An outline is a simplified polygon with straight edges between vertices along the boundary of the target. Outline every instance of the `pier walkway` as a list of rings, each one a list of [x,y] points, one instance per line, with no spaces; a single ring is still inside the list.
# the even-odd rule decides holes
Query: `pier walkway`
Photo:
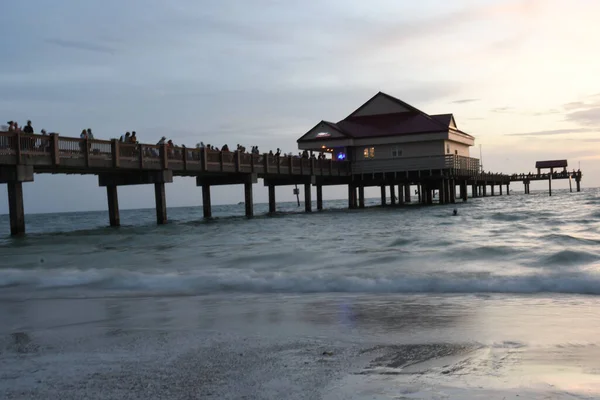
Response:
[[[472,197],[487,196],[487,186],[491,189],[491,195],[495,195],[495,187],[502,196],[504,184],[508,195],[510,182],[522,181],[527,189],[530,180],[547,179],[546,174],[535,176],[482,173],[479,169],[479,160],[451,154],[427,157],[404,157],[395,164],[396,172],[353,171],[351,161],[321,160],[291,156],[275,156],[213,150],[205,148],[167,147],[167,145],[125,144],[116,139],[102,140],[63,137],[56,134],[42,135],[8,132],[0,132],[0,183],[7,183],[11,234],[19,235],[25,232],[22,182],[32,182],[36,173],[63,174],[89,174],[98,176],[99,186],[106,187],[110,226],[120,226],[117,186],[148,184],[155,184],[156,215],[158,224],[167,223],[165,184],[172,182],[174,176],[196,177],[196,186],[201,186],[204,218],[212,217],[210,187],[217,185],[244,184],[245,216],[253,217],[253,198],[252,185],[260,177],[268,188],[270,213],[276,212],[275,187],[286,185],[304,185],[304,199],[305,211],[312,212],[311,185],[316,186],[317,210],[323,209],[322,187],[326,185],[348,185],[348,208],[365,208],[364,189],[370,186],[381,186],[381,205],[386,207],[388,197],[392,205],[411,203],[413,199],[411,185],[416,187],[417,201],[422,204],[433,204],[435,190],[439,193],[438,200],[440,204],[455,203],[457,196],[455,187],[459,186],[459,199],[467,201],[469,185]],[[571,172],[566,175],[552,175],[559,179],[573,178]],[[578,192],[581,172],[576,179]]]

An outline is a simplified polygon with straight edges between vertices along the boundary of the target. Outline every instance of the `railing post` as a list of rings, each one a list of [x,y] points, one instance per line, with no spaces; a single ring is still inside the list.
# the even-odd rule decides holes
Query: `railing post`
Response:
[[[56,166],[60,164],[59,149],[59,145],[58,136],[56,133],[52,133],[51,135],[50,133],[50,152],[53,166]]]
[[[235,172],[239,173],[240,171],[241,156],[241,152],[238,150],[236,150],[234,159],[235,165]]]
[[[16,132],[15,135],[15,139],[16,145],[15,149],[16,161],[17,164],[21,164],[22,159],[21,140],[21,136],[20,132]]]
[[[168,159],[169,161],[168,153],[167,144],[162,144],[160,148],[161,165],[162,169],[168,169]]]
[[[90,142],[88,138],[87,137],[84,141],[85,151],[84,150],[85,166],[88,167],[89,167],[90,146]]]
[[[143,155],[144,151],[143,144],[140,143],[139,146],[139,150],[138,148],[139,154],[139,168],[142,169],[143,169],[144,165],[144,157]]]
[[[264,153],[264,158],[263,162],[264,166],[264,174],[268,174],[269,166],[269,157],[268,153]]]
[[[207,153],[208,149],[205,147],[201,149],[200,156],[201,171],[206,171],[207,169]]]
[[[111,142],[111,154],[113,162],[113,167],[115,168],[119,168],[120,164],[119,160],[120,152],[120,143],[118,139],[112,139]]]
[[[188,154],[188,150],[187,149],[183,144],[182,149],[183,153],[182,155],[183,167],[184,171],[187,171]]]

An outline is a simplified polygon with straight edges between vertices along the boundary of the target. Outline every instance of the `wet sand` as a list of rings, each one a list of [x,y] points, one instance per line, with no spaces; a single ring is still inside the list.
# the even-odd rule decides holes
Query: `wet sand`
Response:
[[[71,298],[73,293],[63,293],[65,298],[29,299],[4,296],[0,305],[0,399],[97,399],[116,398],[139,399],[429,399],[546,399],[596,398],[600,393],[600,361],[597,334],[600,325],[599,300],[584,296],[524,296],[519,298],[496,296],[255,295],[172,297],[133,297]]]

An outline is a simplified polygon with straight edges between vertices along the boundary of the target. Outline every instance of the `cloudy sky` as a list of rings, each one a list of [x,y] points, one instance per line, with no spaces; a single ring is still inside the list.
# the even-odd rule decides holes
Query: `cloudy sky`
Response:
[[[534,160],[567,158],[571,166],[585,170],[584,186],[600,186],[600,30],[598,23],[600,2],[589,0],[373,0],[369,1],[331,0],[293,2],[280,0],[117,0],[94,2],[75,0],[23,0],[3,3],[0,48],[0,108],[4,121],[33,119],[34,127],[60,132],[64,136],[77,136],[82,128],[92,127],[97,138],[119,137],[126,130],[136,130],[141,141],[156,142],[163,133],[179,144],[193,145],[201,140],[215,145],[256,144],[263,151],[280,146],[284,151],[296,151],[295,140],[322,119],[340,120],[381,89],[429,113],[454,113],[458,127],[474,135],[482,148],[484,169],[509,173],[533,170]],[[42,212],[106,209],[105,190],[98,187],[96,177],[36,175],[34,183],[25,184],[25,212]],[[168,188],[168,206],[199,205],[202,197],[192,178],[178,178]],[[153,186],[119,188],[121,208],[153,207]],[[213,203],[235,203],[243,199],[241,185],[213,189]],[[325,188],[325,198],[344,198],[347,194],[345,188]],[[266,201],[266,190],[257,184],[254,201]],[[291,187],[278,189],[279,199],[291,199]],[[6,194],[0,197],[0,213],[8,212]],[[472,149],[472,155],[479,157],[479,146]]]

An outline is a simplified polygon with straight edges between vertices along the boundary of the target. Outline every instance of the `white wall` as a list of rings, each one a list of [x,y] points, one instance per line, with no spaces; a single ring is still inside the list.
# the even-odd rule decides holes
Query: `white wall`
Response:
[[[439,156],[444,155],[444,140],[438,140],[436,141],[422,142],[395,144],[380,144],[376,145],[355,147],[353,153],[353,160],[358,161],[363,160],[371,160],[371,158],[365,159],[364,154],[364,149],[366,148],[375,147],[375,157],[372,159],[392,159],[392,149],[397,148],[401,150],[402,154],[399,158],[419,157],[428,156]]]
[[[458,143],[453,141],[445,141],[444,145],[445,147],[444,148],[445,154],[456,154],[460,156],[466,157],[470,157],[470,146],[467,145],[462,143]],[[449,147],[449,152],[448,150]]]

